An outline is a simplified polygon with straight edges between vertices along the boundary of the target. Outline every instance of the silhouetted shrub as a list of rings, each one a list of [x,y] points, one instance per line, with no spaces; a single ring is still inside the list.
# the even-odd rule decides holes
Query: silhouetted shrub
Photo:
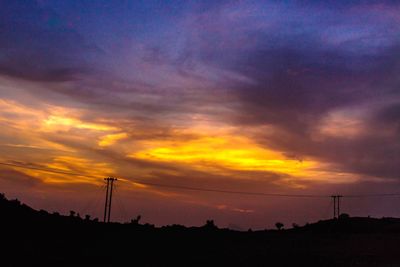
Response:
[[[214,220],[207,220],[205,226],[207,228],[211,228],[209,229],[213,228],[217,228],[214,222]]]
[[[280,222],[277,222],[275,225],[278,230],[282,230],[284,226],[284,224]]]
[[[300,227],[297,223],[293,223],[292,226],[295,230],[296,229]]]
[[[85,221],[90,221],[90,217],[92,216],[88,215],[85,215]]]
[[[141,220],[141,215],[138,215],[136,218],[131,220],[131,224],[133,224],[138,225],[140,220]]]
[[[342,220],[350,218],[349,214],[345,213],[343,213],[339,215],[339,219]]]

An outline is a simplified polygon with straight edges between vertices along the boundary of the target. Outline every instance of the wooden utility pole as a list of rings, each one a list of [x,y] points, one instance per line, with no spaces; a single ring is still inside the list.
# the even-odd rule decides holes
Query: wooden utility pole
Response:
[[[334,219],[339,217],[340,215],[340,198],[344,197],[341,195],[332,195],[331,198],[332,198],[334,202],[333,211],[333,217]]]
[[[113,189],[113,185],[114,181],[117,181],[117,179],[112,177],[104,178],[104,179],[107,183],[106,192],[105,206],[104,213],[104,222],[110,223],[111,212],[112,196]]]
[[[333,209],[333,217],[335,220],[336,216],[336,195],[332,195],[331,197],[333,198],[333,204],[334,202]]]

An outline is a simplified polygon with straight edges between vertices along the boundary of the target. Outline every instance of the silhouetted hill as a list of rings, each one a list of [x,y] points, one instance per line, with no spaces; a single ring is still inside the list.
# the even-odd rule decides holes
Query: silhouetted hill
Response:
[[[50,214],[45,211],[37,211],[15,200],[8,200],[0,195],[1,256],[0,266],[400,266],[400,257],[397,246],[400,240],[400,219],[392,218],[375,219],[371,218],[348,218],[344,216],[338,220],[327,220],[287,230],[280,230],[239,232],[215,227],[212,221],[208,221],[205,226],[187,228],[180,225],[175,225],[158,228],[151,225],[140,225],[137,220],[127,224],[112,223],[106,224],[87,218],[80,218],[75,214],[64,216],[57,214]]]
[[[375,218],[357,217],[350,217],[348,218],[343,218],[335,220],[329,220],[321,221],[298,228],[296,231],[310,232],[317,233],[347,233],[351,234],[362,233],[400,233],[400,219],[396,218],[383,218],[379,219]]]

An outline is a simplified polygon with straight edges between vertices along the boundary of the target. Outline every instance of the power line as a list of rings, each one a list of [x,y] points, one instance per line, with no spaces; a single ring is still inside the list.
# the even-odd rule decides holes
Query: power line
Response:
[[[206,192],[223,193],[230,194],[251,195],[255,196],[278,197],[305,198],[329,198],[332,196],[330,195],[304,194],[288,194],[268,193],[260,192],[238,191],[231,190],[215,189],[196,187],[187,186],[172,184],[155,183],[144,181],[137,180],[131,179],[133,180],[125,180],[131,183],[134,183],[151,186],[158,187],[168,188],[185,190]],[[47,168],[37,167],[22,165],[11,163],[0,162],[0,164],[5,166],[21,168],[37,170],[52,173],[84,177],[93,178],[97,179],[101,177],[98,176],[86,175],[70,172],[56,170]],[[400,196],[400,193],[384,193],[382,194],[369,194],[347,195],[343,195],[343,197],[348,198],[356,198],[379,197],[393,197]],[[121,181],[125,181],[122,178]]]
[[[102,198],[102,195],[106,188],[106,185],[103,184],[97,187],[101,190],[96,190],[96,191],[93,197],[87,201],[87,204],[81,210],[83,215],[84,214],[85,214],[93,208],[93,210],[96,210],[97,207],[99,202]]]
[[[129,217],[127,212],[122,201],[121,200],[118,196],[119,194],[119,187],[116,185],[114,185],[115,196],[114,198],[118,208],[119,208],[121,214],[124,220],[129,220]]]
[[[42,171],[59,174],[63,174],[77,176],[85,177],[90,178],[97,178],[95,179],[101,178],[103,178],[99,176],[85,175],[69,172],[51,169],[47,168],[30,166],[16,164],[12,163],[8,163],[0,162],[0,165],[2,165],[14,167],[29,169]]]
[[[253,195],[261,196],[280,197],[294,197],[315,198],[324,198],[329,197],[328,195],[324,195],[298,194],[279,194],[271,193],[255,192],[235,191],[225,190],[215,189],[211,189],[195,187],[185,186],[175,185],[171,185],[156,183],[137,181],[132,181],[132,182],[141,184],[146,185],[158,187],[172,188],[179,189],[195,191],[209,192],[224,193],[232,194]]]
[[[399,197],[400,195],[400,193],[385,193],[383,194],[367,194],[351,195],[343,195],[343,197],[350,198],[358,198],[375,197]]]
[[[128,182],[157,187],[171,188],[178,189],[196,191],[208,192],[223,193],[231,194],[254,195],[260,196],[281,197],[293,197],[316,198],[323,198],[330,197],[327,195],[295,194],[278,194],[272,193],[254,192],[236,191],[217,189],[212,189],[196,187],[185,186],[168,184],[154,183],[144,181],[134,180],[127,180]],[[85,175],[69,172],[59,171],[46,168],[34,167],[15,164],[10,163],[6,163],[0,162],[0,165],[12,166],[13,167],[31,169],[53,173],[71,175],[76,176],[96,178],[100,178],[93,176]]]

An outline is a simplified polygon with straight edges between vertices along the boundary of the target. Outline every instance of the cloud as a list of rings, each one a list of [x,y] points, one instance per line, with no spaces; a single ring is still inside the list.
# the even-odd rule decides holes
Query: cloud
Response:
[[[235,102],[236,112],[231,113],[230,121],[237,126],[246,127],[248,135],[255,139],[260,145],[302,158],[307,157],[330,164],[342,170],[356,174],[390,179],[397,178],[399,171],[399,148],[396,144],[398,132],[389,130],[397,127],[396,108],[399,98],[398,89],[400,85],[397,73],[399,69],[398,50],[399,40],[390,36],[396,31],[385,32],[387,38],[385,42],[375,43],[373,47],[365,46],[365,39],[352,36],[353,40],[349,43],[341,45],[326,41],[321,27],[308,31],[312,24],[315,28],[315,20],[310,24],[304,17],[297,17],[298,23],[304,26],[297,30],[288,31],[285,24],[274,27],[274,31],[260,30],[254,45],[247,45],[245,50],[233,46],[225,48],[224,60],[212,62],[248,78],[253,83],[237,82],[230,92],[236,96]],[[350,19],[343,22],[334,22],[335,27],[347,27],[347,31],[361,30],[360,26]],[[394,18],[389,17],[374,26],[369,24],[369,35],[372,39],[379,27],[393,22]],[[221,44],[226,40],[223,33],[229,29],[221,28],[216,37]],[[357,110],[361,114],[349,124],[349,120]],[[342,115],[335,120],[327,120],[334,113]],[[321,127],[328,122],[328,126],[319,138]],[[350,47],[360,47],[359,53],[347,49]],[[219,50],[207,48],[205,52],[213,53]],[[328,34],[334,32],[334,28],[327,28]],[[343,37],[347,33],[343,30],[339,30]],[[342,129],[332,128],[341,124]],[[377,116],[380,120],[372,119]],[[327,12],[324,8],[321,13]]]
[[[23,4],[18,1],[11,1],[7,0],[1,2],[0,17],[0,28],[2,29],[0,33],[0,73],[11,76],[34,81],[45,81],[52,82],[73,80],[83,72],[88,72],[88,63],[93,56],[101,54],[101,50],[94,45],[86,42],[82,36],[63,21],[59,15],[50,8],[46,8],[40,5],[35,1],[24,1]]]
[[[29,188],[34,187],[41,184],[41,183],[40,179],[38,179],[32,176],[25,174],[25,173],[14,170],[1,169],[0,172],[0,179],[2,186],[7,187],[18,187]]]

